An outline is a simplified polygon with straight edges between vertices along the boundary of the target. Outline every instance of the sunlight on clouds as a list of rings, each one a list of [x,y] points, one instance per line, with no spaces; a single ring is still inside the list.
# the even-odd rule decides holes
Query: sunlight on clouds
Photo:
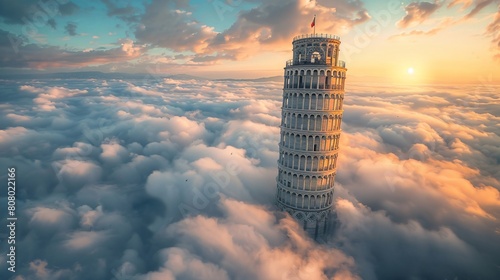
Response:
[[[206,273],[222,278],[259,279],[290,278],[292,274],[298,279],[381,279],[406,277],[451,279],[456,276],[489,278],[496,273],[495,261],[500,250],[497,244],[500,212],[500,179],[496,163],[500,159],[497,102],[496,90],[487,91],[479,87],[438,86],[417,88],[409,86],[353,84],[346,97],[335,191],[336,201],[337,229],[327,244],[319,245],[310,240],[291,217],[274,209],[276,168],[278,152],[281,94],[281,82],[166,80],[96,80],[67,80],[64,86],[53,80],[40,80],[29,86],[24,83],[11,85],[17,93],[6,106],[1,106],[0,162],[9,164],[12,157],[20,173],[19,185],[29,185],[20,198],[20,211],[30,223],[19,231],[19,253],[30,257],[18,265],[21,276],[27,279],[37,277],[35,267],[53,279],[109,279],[119,275],[138,279],[195,277]],[[43,94],[55,106],[51,111],[32,111]],[[33,120],[29,122],[16,123],[12,112]],[[64,255],[51,253],[63,250]]]
[[[79,250],[88,249],[97,245],[98,245],[106,239],[106,235],[102,232],[84,231],[75,232],[71,235],[70,239],[65,242],[65,247],[72,250]]]

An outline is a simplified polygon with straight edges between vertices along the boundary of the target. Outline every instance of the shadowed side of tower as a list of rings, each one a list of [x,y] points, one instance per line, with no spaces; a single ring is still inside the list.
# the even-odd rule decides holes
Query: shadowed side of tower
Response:
[[[339,145],[340,130],[346,73],[345,63],[338,59],[339,55],[340,37],[326,34],[310,34],[298,36],[293,39],[293,59],[286,62],[284,78],[281,131],[280,136],[277,185],[277,204],[279,208],[291,214],[315,240],[320,240],[329,232],[332,220],[334,183]]]

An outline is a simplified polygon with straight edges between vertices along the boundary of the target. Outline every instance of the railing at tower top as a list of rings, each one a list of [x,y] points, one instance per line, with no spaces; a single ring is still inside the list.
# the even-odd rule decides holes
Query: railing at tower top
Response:
[[[319,33],[320,34],[307,34],[299,35],[293,38],[293,41],[300,40],[298,39],[313,38],[323,38],[339,40],[340,42],[340,37],[336,35]]]
[[[286,66],[301,65],[325,65],[322,63],[317,63],[309,61],[302,61],[295,63],[294,63],[293,59],[289,59],[291,60],[286,61]],[[336,65],[334,66],[345,68],[346,66],[346,65],[345,61],[339,60],[338,60]]]

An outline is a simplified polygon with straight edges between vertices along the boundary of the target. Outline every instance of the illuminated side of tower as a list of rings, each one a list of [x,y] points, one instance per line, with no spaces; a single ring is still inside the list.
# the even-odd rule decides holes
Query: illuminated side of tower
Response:
[[[293,59],[286,62],[284,78],[281,131],[280,136],[277,185],[277,204],[279,208],[291,214],[314,239],[321,239],[329,230],[331,222],[335,178],[340,136],[346,72],[345,63],[339,60],[339,52],[340,40],[338,36],[323,34],[311,34],[298,36],[293,39]]]

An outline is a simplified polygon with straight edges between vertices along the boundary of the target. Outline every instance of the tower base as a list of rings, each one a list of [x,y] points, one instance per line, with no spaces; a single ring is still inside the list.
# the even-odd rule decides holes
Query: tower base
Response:
[[[281,210],[289,213],[297,222],[311,238],[318,242],[323,243],[327,243],[328,237],[332,235],[336,224],[336,217],[335,212],[332,208],[328,209],[318,212],[309,212],[297,210],[287,207],[283,205],[278,202],[277,205]]]

